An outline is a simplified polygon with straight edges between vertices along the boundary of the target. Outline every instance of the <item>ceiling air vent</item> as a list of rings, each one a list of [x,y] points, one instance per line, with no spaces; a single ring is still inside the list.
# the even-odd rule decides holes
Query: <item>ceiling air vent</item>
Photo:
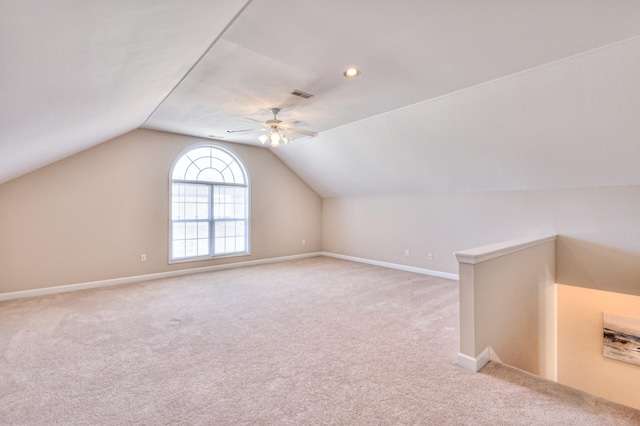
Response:
[[[305,99],[308,99],[314,96],[314,95],[298,90],[294,90],[291,94]]]

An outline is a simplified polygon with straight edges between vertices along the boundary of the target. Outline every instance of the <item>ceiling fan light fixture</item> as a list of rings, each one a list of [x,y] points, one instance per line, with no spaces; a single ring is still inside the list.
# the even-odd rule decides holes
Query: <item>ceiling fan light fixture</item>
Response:
[[[274,147],[278,147],[280,144],[281,136],[278,132],[277,130],[276,130],[272,132],[270,137],[271,141],[271,146]]]
[[[317,136],[317,132],[293,128],[292,126],[300,123],[300,121],[293,119],[283,121],[278,119],[276,115],[280,112],[280,108],[271,108],[270,110],[273,115],[273,119],[264,122],[253,119],[247,119],[261,124],[265,128],[237,130],[227,130],[227,133],[234,134],[261,132],[267,132],[260,135],[258,139],[262,145],[266,145],[267,141],[273,148],[280,146],[282,143],[287,144],[293,140],[291,134],[313,137]]]
[[[360,75],[360,71],[358,69],[354,68],[349,68],[345,71],[344,71],[343,75],[348,78],[354,78],[359,76]]]

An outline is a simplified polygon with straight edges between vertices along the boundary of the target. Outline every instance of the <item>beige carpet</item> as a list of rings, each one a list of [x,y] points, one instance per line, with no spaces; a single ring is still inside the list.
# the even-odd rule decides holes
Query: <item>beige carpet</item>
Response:
[[[489,364],[480,374],[472,374],[455,365],[458,343],[458,285],[454,281],[321,257],[94,290],[0,303],[0,424],[196,424],[219,425],[246,424],[316,424],[365,425],[390,424],[510,425],[515,424],[614,425],[640,424],[640,412],[575,391],[501,365]]]

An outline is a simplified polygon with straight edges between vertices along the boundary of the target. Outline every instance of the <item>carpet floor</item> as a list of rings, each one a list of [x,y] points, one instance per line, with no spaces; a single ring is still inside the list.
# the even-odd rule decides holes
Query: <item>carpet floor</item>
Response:
[[[454,281],[323,257],[298,260],[0,303],[0,424],[183,424],[222,425],[265,424],[389,425],[406,424],[495,425],[640,425],[640,411],[612,403],[493,362],[475,375],[455,365],[458,348],[458,284]]]

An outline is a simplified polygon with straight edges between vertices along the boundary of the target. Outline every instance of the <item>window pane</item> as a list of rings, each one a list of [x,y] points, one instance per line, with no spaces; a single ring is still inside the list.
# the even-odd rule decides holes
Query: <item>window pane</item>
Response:
[[[220,150],[216,150],[215,155],[218,159],[219,159],[225,164],[235,163],[235,160],[229,155],[225,152]]]
[[[173,184],[172,187],[172,202],[176,203],[180,203],[184,201],[184,184]]]
[[[172,186],[172,201],[177,202],[180,195],[181,194],[183,185],[182,184],[174,183]]]
[[[224,178],[224,182],[230,183],[234,183],[234,176],[230,169],[227,167],[225,167],[223,171],[222,169],[222,175]]]
[[[198,222],[198,238],[200,239],[205,238],[209,239],[209,223],[207,222]]]
[[[197,231],[198,229],[198,223],[186,223],[186,238],[189,239],[196,239],[198,235]]]
[[[215,225],[215,238],[224,237],[225,233],[225,226],[224,222],[216,222]]]
[[[236,251],[241,252],[241,251],[245,251],[245,241],[244,237],[236,237],[235,241],[236,247]]]
[[[184,187],[184,191],[185,197],[184,201],[189,202],[196,202],[197,200],[198,189],[199,185],[193,184],[185,184]]]
[[[207,169],[211,168],[211,158],[208,156],[204,157],[202,157],[195,159],[194,163],[197,168],[201,170]]]
[[[245,216],[245,209],[243,204],[235,204],[235,207],[234,218],[239,219],[243,219]]]
[[[208,203],[206,204],[202,203],[198,203],[197,206],[197,218],[200,219],[209,219],[209,207]]]
[[[243,184],[244,182],[244,177],[242,172],[240,168],[236,162],[232,162],[234,163],[230,164],[229,169],[233,175],[234,177],[233,183]]]
[[[212,188],[208,185],[197,185],[197,190],[198,202],[204,202],[208,203],[209,199],[210,188]]]
[[[226,236],[235,236],[235,227],[236,223],[234,222],[227,222],[226,225]]]
[[[185,223],[179,223],[173,223],[173,239],[176,240],[181,240],[185,239]]]
[[[209,253],[209,240],[207,239],[199,239],[198,242],[198,255],[202,256],[203,255],[208,255]]]
[[[193,180],[191,181],[197,180],[198,175],[200,171],[192,162],[187,168],[185,172],[185,175],[184,179],[187,180]]]
[[[197,219],[196,208],[196,203],[185,203],[184,206],[184,219]]]
[[[183,217],[183,213],[181,210],[181,206],[183,206],[179,203],[176,202],[172,203],[172,219],[180,219]]]
[[[223,177],[218,171],[211,168],[209,168],[202,170],[198,175],[197,180],[201,181],[212,182],[224,182]]]
[[[234,191],[234,202],[237,203],[244,203],[245,201],[246,192],[246,188],[242,187],[240,188],[235,188]]]
[[[224,243],[225,239],[223,238],[216,238],[215,241],[215,253],[217,254],[221,254],[225,253],[225,245]]]
[[[227,196],[226,201],[229,203],[235,203],[236,199],[236,188],[226,188],[227,190]]]
[[[225,238],[225,248],[227,253],[231,253],[236,251],[235,246],[235,238]]]
[[[193,239],[195,240],[187,240],[185,243],[185,252],[186,256],[193,257],[198,255],[197,248],[197,240]]]
[[[199,158],[204,157],[210,157],[212,152],[210,147],[200,147],[194,149],[190,151],[186,154],[190,159],[192,161],[197,161]]]
[[[211,161],[211,167],[216,170],[220,173],[223,173],[223,170],[227,168],[227,163],[222,160],[218,158],[213,158]]]
[[[225,200],[226,194],[226,192],[224,187],[219,187],[219,188],[216,200],[215,198],[215,202],[218,204],[223,204],[227,201]]]
[[[174,241],[173,244],[173,256],[174,258],[185,257],[185,242],[182,240],[178,241]]]
[[[234,205],[232,204],[225,204],[224,209],[224,218],[225,218],[229,219],[234,218],[234,212],[235,214]]]
[[[214,219],[244,219],[246,214],[245,203],[245,198],[246,192],[244,188],[220,187],[215,189],[214,202]]]
[[[172,179],[177,180],[184,180],[187,168],[191,164],[191,160],[187,157],[183,156],[175,165],[173,170]]]

